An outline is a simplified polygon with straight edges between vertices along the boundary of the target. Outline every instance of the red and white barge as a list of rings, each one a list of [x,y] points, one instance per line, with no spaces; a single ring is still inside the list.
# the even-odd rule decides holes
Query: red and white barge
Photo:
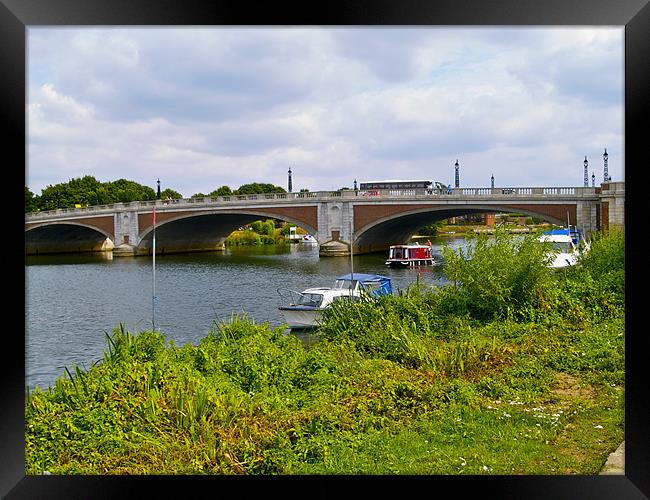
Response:
[[[412,267],[426,265],[434,265],[435,261],[432,255],[432,247],[430,241],[425,245],[416,244],[408,245],[398,245],[390,246],[389,252],[389,256],[385,263],[388,267]]]

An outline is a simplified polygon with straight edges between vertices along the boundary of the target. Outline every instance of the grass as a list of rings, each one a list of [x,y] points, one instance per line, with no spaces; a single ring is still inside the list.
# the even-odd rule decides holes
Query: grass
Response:
[[[486,282],[479,293],[518,294],[518,312],[501,306],[490,310],[472,303],[475,289],[463,285],[463,268],[454,268],[459,285],[429,290],[417,285],[398,296],[331,308],[317,340],[306,349],[297,338],[242,316],[214,326],[198,345],[175,346],[159,332],[128,333],[121,326],[108,336],[104,361],[88,370],[67,370],[48,391],[35,390],[26,397],[26,474],[181,474],[596,474],[624,436],[624,300],[619,261],[598,256],[599,252],[618,253],[625,240],[619,233],[594,244],[594,254],[580,268],[538,279],[532,291],[516,285],[522,273],[511,273],[517,262],[500,276],[494,275],[494,290]],[[509,247],[479,250],[495,256],[478,260],[494,269]],[[536,265],[526,246],[511,245],[512,257]]]

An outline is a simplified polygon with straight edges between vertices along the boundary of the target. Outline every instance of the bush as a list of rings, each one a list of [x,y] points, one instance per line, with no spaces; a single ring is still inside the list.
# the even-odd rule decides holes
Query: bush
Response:
[[[442,251],[447,276],[456,283],[470,313],[478,319],[485,320],[512,317],[527,317],[531,310],[542,305],[552,285],[551,271],[547,267],[547,247],[538,243],[536,235],[514,236],[498,230],[493,238],[483,234],[477,235],[465,250],[461,248],[456,250],[444,246]]]
[[[625,275],[625,237],[623,228],[613,227],[605,234],[596,232],[592,238],[589,251],[582,253],[579,262],[580,264],[579,269],[584,273],[599,281],[602,285],[602,289],[623,295],[624,293]]]
[[[245,230],[243,231],[233,231],[226,239],[224,243],[227,246],[257,245],[261,244],[261,236],[253,231]]]
[[[282,327],[270,331],[267,324],[257,325],[245,318],[234,317],[228,324],[217,324],[201,342],[200,347],[201,356],[214,360],[214,364],[245,392],[258,392],[271,386],[286,390],[291,386],[294,374],[304,354],[300,340],[293,336],[284,335]]]

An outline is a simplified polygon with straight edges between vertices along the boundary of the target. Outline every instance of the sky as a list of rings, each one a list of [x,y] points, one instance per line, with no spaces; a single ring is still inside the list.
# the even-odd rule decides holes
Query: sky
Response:
[[[287,187],[287,170],[292,169],[293,190],[325,191],[353,186],[353,181],[396,179],[425,180],[454,184],[454,163],[460,163],[460,187],[489,187],[492,174],[497,187],[583,186],[585,155],[588,161],[589,186],[593,172],[598,186],[603,180],[603,153],[607,147],[609,176],[615,181],[624,179],[624,27],[140,27],[27,27],[27,155],[26,184],[35,195],[48,186],[92,174],[101,183],[123,178],[156,188],[156,181],[188,197],[227,185],[234,189],[253,181]]]

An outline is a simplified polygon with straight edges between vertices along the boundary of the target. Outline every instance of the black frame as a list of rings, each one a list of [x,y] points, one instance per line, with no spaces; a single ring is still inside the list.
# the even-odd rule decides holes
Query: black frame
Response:
[[[641,135],[649,107],[650,71],[650,7],[647,0],[503,0],[489,2],[478,0],[425,0],[327,2],[317,6],[308,2],[288,4],[286,8],[271,2],[260,2],[254,5],[233,1],[111,0],[0,0],[0,53],[2,57],[0,88],[3,123],[8,126],[3,143],[14,161],[4,163],[12,171],[25,164],[26,30],[28,26],[51,25],[89,26],[94,25],[411,25],[568,25],[625,26],[625,156],[627,184],[626,223],[632,230],[627,233],[627,270],[628,288],[633,290],[640,276],[637,258],[631,250],[640,242],[640,210],[632,209],[642,195],[636,192],[642,182],[633,182],[647,162],[646,138]],[[650,421],[650,400],[646,386],[644,330],[634,323],[640,316],[642,294],[627,293],[626,323],[629,327],[626,339],[626,460],[624,476],[523,476],[335,477],[261,477],[249,478],[178,476],[117,477],[95,476],[24,476],[24,339],[11,328],[5,330],[4,376],[0,391],[0,496],[7,498],[106,498],[152,496],[173,498],[195,496],[195,489],[200,488],[213,495],[234,493],[240,496],[252,490],[286,495],[300,487],[299,495],[324,497],[356,492],[358,487],[388,494],[405,494],[407,488],[416,495],[425,490],[427,496],[478,494],[485,498],[621,499],[650,497],[650,465],[648,425]],[[18,238],[24,233],[18,208],[24,203],[17,184],[12,183],[11,198],[7,201]],[[6,231],[4,250],[11,262],[18,262],[24,251]],[[3,310],[10,311],[14,319],[20,315],[20,294],[8,287],[10,304]],[[24,322],[24,316],[19,316],[18,329]]]

